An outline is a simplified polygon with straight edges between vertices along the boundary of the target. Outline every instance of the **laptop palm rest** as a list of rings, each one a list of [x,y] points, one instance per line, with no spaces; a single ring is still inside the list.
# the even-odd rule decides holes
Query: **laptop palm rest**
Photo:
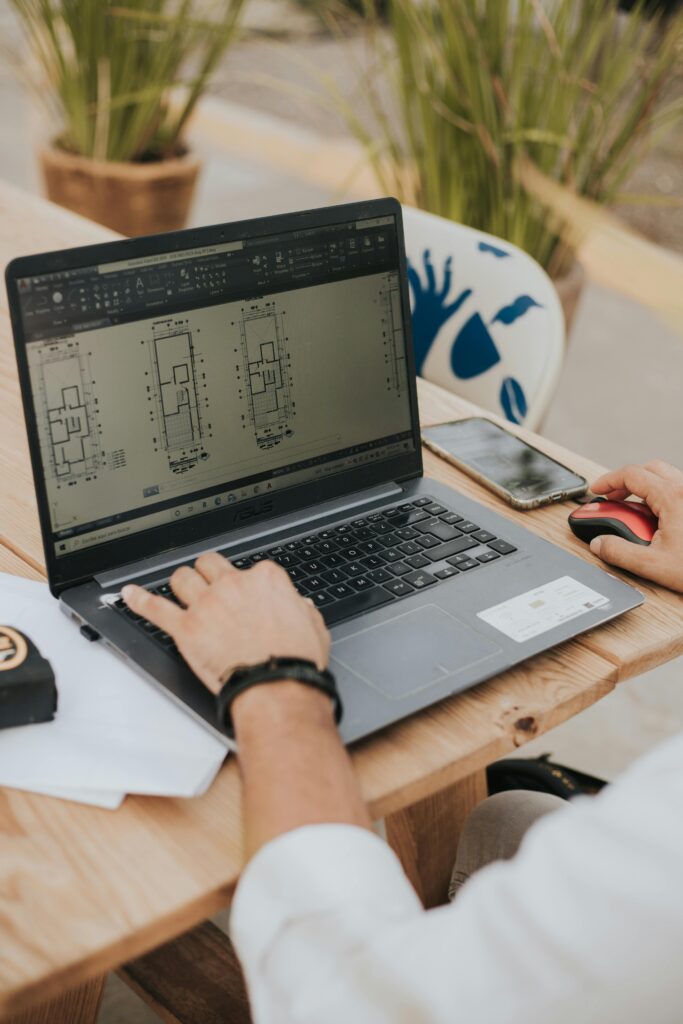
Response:
[[[502,649],[448,612],[433,603],[397,615],[388,621],[364,628],[334,643],[332,650],[332,670],[339,674],[351,675],[390,699],[401,700],[471,669],[476,665],[499,655]]]

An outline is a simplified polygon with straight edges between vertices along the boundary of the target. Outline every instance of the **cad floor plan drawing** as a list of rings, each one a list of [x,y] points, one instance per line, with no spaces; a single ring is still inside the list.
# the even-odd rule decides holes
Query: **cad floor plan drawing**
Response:
[[[253,429],[258,446],[262,449],[272,448],[294,432],[291,425],[295,412],[295,404],[292,399],[291,358],[288,348],[284,322],[285,313],[279,312],[274,301],[264,301],[242,307],[242,315],[239,322],[244,372],[243,395],[248,404],[248,419]]]
[[[380,292],[381,318],[385,357],[387,389],[395,392],[398,398],[403,394],[407,385],[407,379],[404,336],[402,324],[401,303],[398,275],[393,271],[384,275]]]
[[[156,422],[155,444],[167,453],[171,470],[176,473],[186,472],[208,456],[203,445],[204,431],[202,408],[206,406],[206,400],[200,396],[205,384],[205,375],[195,351],[192,332],[186,320],[167,319],[153,324],[150,345],[152,365],[152,383],[148,385],[149,399],[154,399],[155,411],[150,414]]]
[[[94,475],[99,468],[99,444],[96,411],[97,401],[94,397],[88,355],[80,352],[78,344],[70,341],[57,343],[45,349],[40,362],[40,392],[43,405],[43,422],[47,433],[46,442],[49,471],[59,484],[71,484],[80,478]]]

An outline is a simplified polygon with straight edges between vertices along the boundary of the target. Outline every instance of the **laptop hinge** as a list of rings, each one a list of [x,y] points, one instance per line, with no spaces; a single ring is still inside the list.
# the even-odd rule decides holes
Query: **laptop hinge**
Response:
[[[273,519],[209,538],[113,569],[96,575],[95,580],[101,587],[112,587],[142,576],[161,572],[193,559],[203,552],[218,549],[224,552],[236,548],[254,544],[282,530],[294,533],[304,530],[314,524],[316,528],[320,528],[322,520],[332,516],[337,518],[365,506],[398,497],[402,494],[402,488],[395,482],[370,488],[318,504],[315,508],[301,509]]]

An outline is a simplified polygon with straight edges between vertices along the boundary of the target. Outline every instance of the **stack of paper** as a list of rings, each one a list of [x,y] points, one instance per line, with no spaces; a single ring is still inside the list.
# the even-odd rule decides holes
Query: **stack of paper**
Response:
[[[75,626],[60,610],[47,585],[0,573],[0,623],[18,628],[32,639],[55,672],[59,696],[57,716],[53,722],[0,730],[0,786],[29,790],[110,808],[118,807],[127,793],[183,797],[197,796],[209,788],[226,754],[226,745],[99,643],[88,643]]]

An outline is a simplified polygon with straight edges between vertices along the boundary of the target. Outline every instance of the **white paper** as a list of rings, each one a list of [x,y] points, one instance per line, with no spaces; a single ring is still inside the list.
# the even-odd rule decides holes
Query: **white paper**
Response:
[[[609,599],[569,576],[564,576],[478,613],[478,617],[518,643],[522,643],[577,617],[609,603]]]
[[[56,675],[59,694],[58,715],[53,722],[0,731],[0,785],[44,791],[98,791],[106,794],[109,806],[116,794],[127,793],[188,797],[200,794],[209,786],[227,752],[223,743],[104,647],[85,641],[74,624],[64,616],[45,584],[0,574],[0,623],[14,626],[28,634],[52,665]]]
[[[33,786],[29,789],[26,785],[21,787],[5,787],[21,789],[41,795],[45,795],[61,799],[110,810],[116,810],[122,804],[126,794],[96,790]]]

